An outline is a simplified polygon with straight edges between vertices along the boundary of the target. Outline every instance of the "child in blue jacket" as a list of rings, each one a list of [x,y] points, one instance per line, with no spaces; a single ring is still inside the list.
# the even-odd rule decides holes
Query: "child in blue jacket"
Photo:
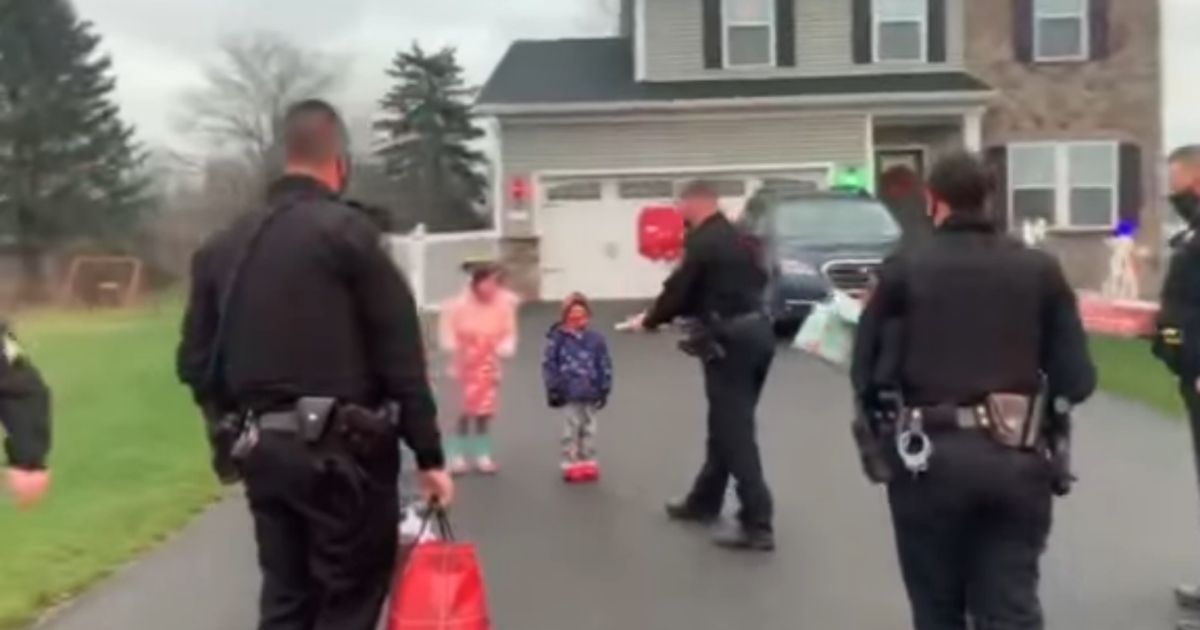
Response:
[[[605,407],[612,389],[613,373],[611,358],[604,336],[590,328],[590,306],[585,296],[577,293],[568,297],[563,306],[561,320],[548,331],[543,364],[543,375],[550,407],[564,410],[566,423],[562,442],[563,454],[562,466],[564,477],[569,481],[591,481],[599,476],[595,449],[597,412]]]

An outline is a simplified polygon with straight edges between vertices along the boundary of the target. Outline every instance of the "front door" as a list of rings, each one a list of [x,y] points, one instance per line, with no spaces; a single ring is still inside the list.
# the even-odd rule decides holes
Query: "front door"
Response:
[[[919,148],[906,148],[904,149],[882,149],[876,152],[877,178],[877,195],[893,215],[907,236],[918,235],[930,229],[927,211],[928,202],[924,186],[926,167],[924,150]]]

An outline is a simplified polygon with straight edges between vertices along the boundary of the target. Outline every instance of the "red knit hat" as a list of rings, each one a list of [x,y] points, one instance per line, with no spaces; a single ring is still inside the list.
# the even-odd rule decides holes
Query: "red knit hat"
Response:
[[[590,304],[586,296],[579,292],[575,292],[567,296],[562,305],[561,314],[561,320],[565,320],[568,312],[575,306],[582,306],[590,315],[591,311]]]

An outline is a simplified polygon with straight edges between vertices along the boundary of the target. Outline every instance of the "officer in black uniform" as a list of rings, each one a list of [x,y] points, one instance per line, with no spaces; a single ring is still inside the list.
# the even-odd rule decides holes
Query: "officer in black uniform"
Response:
[[[861,318],[852,373],[859,397],[868,401],[880,393],[862,390],[890,354],[899,372],[893,380],[904,403],[896,429],[910,440],[904,453],[912,459],[901,463],[899,448],[891,450],[894,472],[888,490],[899,557],[917,630],[1034,630],[1044,627],[1037,589],[1040,559],[1051,527],[1053,468],[1034,424],[1047,395],[1061,414],[1093,393],[1096,378],[1073,293],[1055,259],[999,233],[983,209],[992,186],[989,174],[973,156],[961,154],[946,158],[934,167],[929,185],[936,231],[930,238],[901,250],[882,265],[878,285]]]
[[[7,461],[6,484],[20,506],[28,507],[40,500],[49,487],[50,477],[47,467],[47,458],[51,445],[50,394],[38,371],[24,351],[7,324],[0,322],[0,425],[6,435],[4,444]]]
[[[1198,472],[1200,472],[1200,238],[1196,235],[1200,227],[1200,145],[1190,145],[1176,150],[1168,157],[1172,204],[1185,225],[1185,229],[1171,240],[1173,252],[1161,295],[1161,308],[1158,326],[1158,335],[1154,341],[1154,352],[1179,379],[1180,391],[1189,415]],[[1182,607],[1200,612],[1200,587],[1182,584],[1177,590],[1177,599]],[[1200,622],[1196,624],[1182,627],[1200,628]]]
[[[711,522],[719,518],[730,478],[734,479],[741,504],[739,529],[716,537],[715,543],[726,548],[769,551],[774,549],[772,496],[764,477],[756,436],[755,412],[774,357],[774,339],[771,324],[764,310],[763,296],[768,276],[758,261],[754,247],[718,209],[718,194],[710,184],[694,181],[681,194],[683,216],[690,227],[682,263],[668,279],[660,296],[641,321],[640,329],[653,330],[683,316],[695,320],[703,332],[686,347],[703,361],[705,391],[709,407],[707,422],[708,435],[705,461],[689,495],[666,506],[669,517],[682,521]]]
[[[179,353],[179,371],[214,427],[217,449],[233,449],[237,474],[222,469],[224,478],[243,476],[254,521],[262,574],[260,630],[374,630],[388,590],[397,546],[399,437],[415,452],[427,496],[445,506],[453,499],[453,485],[445,471],[417,312],[411,292],[385,252],[380,231],[367,216],[337,199],[347,180],[345,131],[335,110],[323,101],[305,101],[291,108],[285,120],[287,173],[270,188],[267,211],[243,218],[205,244],[194,258],[192,286]],[[230,452],[218,452],[216,461],[229,461]]]

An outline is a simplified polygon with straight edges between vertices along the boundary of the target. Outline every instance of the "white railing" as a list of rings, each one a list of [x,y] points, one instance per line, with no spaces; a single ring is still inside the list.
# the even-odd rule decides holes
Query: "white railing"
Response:
[[[435,310],[446,300],[452,297],[462,289],[465,279],[462,269],[463,263],[474,260],[499,260],[499,236],[496,230],[433,234],[427,233],[423,226],[419,226],[407,235],[391,235],[387,237],[389,250],[398,267],[404,272],[412,288],[418,307],[427,310]]]

